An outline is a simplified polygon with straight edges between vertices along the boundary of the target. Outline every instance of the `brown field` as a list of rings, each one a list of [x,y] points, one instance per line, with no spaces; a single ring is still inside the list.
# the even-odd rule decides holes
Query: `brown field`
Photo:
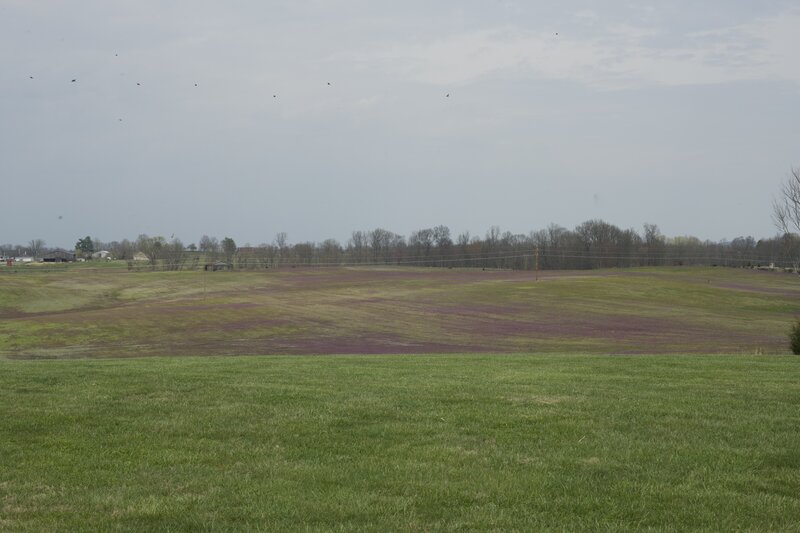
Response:
[[[361,354],[562,352],[651,354],[658,353],[785,353],[787,328],[800,309],[800,283],[795,275],[724,268],[671,268],[541,273],[538,283],[531,272],[417,268],[276,269],[262,272],[134,272],[78,270],[0,275],[0,355],[8,357],[94,357],[152,355],[257,354]]]

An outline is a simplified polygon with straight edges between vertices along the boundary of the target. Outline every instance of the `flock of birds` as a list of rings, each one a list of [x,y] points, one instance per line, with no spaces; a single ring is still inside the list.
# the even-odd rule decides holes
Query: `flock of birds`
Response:
[[[72,78],[69,83],[78,83],[78,78]],[[444,95],[445,98],[450,98],[450,94],[449,92]],[[328,81],[326,86],[332,86],[332,82]],[[33,75],[30,75],[28,78],[32,80],[35,79]],[[137,82],[136,85],[141,87],[141,82]],[[273,94],[272,97],[277,99],[277,94]],[[559,32],[555,32],[555,37],[559,36]],[[194,83],[194,87],[199,87],[198,83]],[[115,57],[118,57],[120,55],[117,53],[115,53]],[[118,121],[122,121],[121,117]]]
[[[71,78],[69,83],[77,83],[79,79],[75,78]],[[327,87],[332,87],[332,83],[330,81],[326,82]],[[444,95],[445,98],[450,98],[451,94],[449,92]],[[279,96],[276,93],[271,96],[275,99]],[[63,219],[63,215],[59,215],[57,219],[61,220]],[[140,82],[136,82],[136,86],[140,86],[143,84]],[[35,77],[30,74],[29,79],[33,80]],[[193,87],[198,87],[199,85],[196,81]],[[118,118],[118,122],[123,122],[123,118]],[[555,32],[555,36],[558,36],[560,34],[557,32]],[[115,57],[118,57],[120,55],[117,53],[115,53]]]
[[[76,83],[78,80],[74,78],[69,81],[72,83]],[[446,95],[445,93],[445,97],[449,98],[451,93],[447,93]],[[327,86],[332,86],[332,82],[327,82]],[[33,75],[29,76],[29,79],[35,79]],[[141,82],[137,82],[136,84],[137,86],[141,86]],[[277,94],[272,94],[273,98],[277,98]],[[198,83],[194,83],[194,87],[198,87]]]
[[[74,78],[70,80],[70,83],[77,83],[79,79],[75,78]],[[450,98],[450,93],[446,93],[444,98]],[[32,80],[36,78],[32,75],[28,78]],[[141,82],[137,82],[135,86],[141,86]],[[332,86],[332,82],[327,82],[327,86]],[[194,87],[199,87],[198,83],[194,83]],[[277,98],[277,94],[273,94],[272,96],[273,98]],[[121,122],[124,120],[121,118],[117,120]],[[115,54],[116,57],[119,54]]]
[[[78,79],[74,78],[70,80],[70,83],[77,83]],[[450,93],[446,93],[444,98],[450,98]],[[135,86],[141,86],[141,82],[137,82]],[[332,86],[332,82],[327,82],[327,86]],[[199,87],[198,83],[194,83],[194,87]],[[273,98],[277,98],[277,94],[273,94],[272,96]],[[120,117],[117,121],[121,122],[124,120]],[[33,80],[34,76],[33,77],[32,75],[28,77]]]

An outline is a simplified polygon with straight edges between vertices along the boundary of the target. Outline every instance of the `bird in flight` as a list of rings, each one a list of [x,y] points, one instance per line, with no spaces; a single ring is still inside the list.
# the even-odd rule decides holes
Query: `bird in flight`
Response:
[[[34,79],[34,77],[33,76],[29,76],[30,79]]]
[[[448,92],[445,96],[446,96],[447,99],[448,97],[449,99],[450,95]]]
[[[58,218],[59,220],[63,219],[63,215],[59,215]]]
[[[77,80],[78,79],[73,79],[72,78],[71,83],[75,83]]]
[[[328,84],[326,85],[331,86],[331,83],[329,82],[326,83]]]

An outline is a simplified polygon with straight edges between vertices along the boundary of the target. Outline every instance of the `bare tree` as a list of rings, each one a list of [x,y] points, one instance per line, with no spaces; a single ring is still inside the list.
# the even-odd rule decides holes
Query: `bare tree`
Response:
[[[792,168],[789,176],[782,186],[779,197],[773,201],[773,220],[777,228],[785,234],[788,233],[800,232],[800,168]]]
[[[162,250],[163,264],[165,270],[181,270],[183,267],[187,259],[184,246],[181,240],[176,238],[169,243],[163,245]]]
[[[288,246],[288,236],[286,232],[280,232],[276,234],[274,241],[276,246],[282,251],[286,250]]]
[[[145,234],[141,234],[138,238],[136,243],[138,250],[146,256],[153,270],[155,270],[156,265],[161,256],[166,243],[165,239],[161,236],[149,237]]]
[[[341,245],[334,239],[327,239],[320,245],[320,251],[322,258],[322,262],[327,263],[338,263],[341,261],[342,251]]]
[[[434,245],[434,230],[430,228],[424,228],[419,230],[412,232],[409,238],[408,244],[412,248],[413,254],[417,257],[416,261],[420,261],[420,264],[429,265],[428,260],[430,259],[431,251]]]
[[[784,235],[788,237],[800,232],[800,168],[792,168],[789,175],[783,184],[778,198],[773,201],[773,221],[775,225]],[[800,258],[795,254],[791,254],[791,259],[795,272],[800,272]],[[786,243],[795,240],[787,238]]]
[[[124,239],[120,242],[114,241],[109,244],[110,251],[115,259],[124,260],[132,260],[134,253],[134,244],[127,239]]]
[[[45,241],[41,239],[32,239],[28,245],[30,252],[31,256],[35,258],[39,256],[45,244]]]
[[[655,224],[644,223],[644,244],[646,248],[647,266],[655,266],[663,263],[663,254],[665,243],[665,238],[661,233],[659,227]]]
[[[368,246],[368,242],[366,233],[362,231],[353,231],[350,239],[348,243],[348,251],[351,255],[350,260],[354,262],[361,263],[365,262],[365,257]]]
[[[390,261],[392,248],[397,246],[402,237],[390,231],[380,228],[378,228],[367,233],[367,238],[373,254],[373,261],[377,263],[380,262],[387,263]]]
[[[220,249],[220,245],[218,241],[215,237],[210,237],[207,235],[203,235],[199,241],[199,250],[204,254],[206,261],[215,261],[218,253]]]
[[[277,252],[276,265],[287,260],[288,256],[288,236],[286,232],[280,232],[275,235],[274,241],[275,247],[277,248],[278,254]]]
[[[274,253],[274,247],[268,244],[262,243],[256,248],[254,253],[256,261],[259,267],[264,268],[269,268],[272,264]]]

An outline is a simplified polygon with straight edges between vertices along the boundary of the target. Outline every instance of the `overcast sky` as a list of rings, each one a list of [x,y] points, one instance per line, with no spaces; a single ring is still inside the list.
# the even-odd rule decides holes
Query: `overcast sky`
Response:
[[[519,234],[555,223],[569,228],[596,217],[628,229],[656,222],[667,236],[690,234],[715,240],[743,235],[772,236],[771,201],[792,166],[800,166],[800,11],[797,1],[728,0],[651,2],[464,0],[459,1],[293,0],[278,1],[0,0],[0,242],[22,242],[41,237],[50,245],[72,246],[83,235],[112,241],[145,233],[196,242],[204,234],[233,237],[239,244],[271,242],[278,231],[288,232],[290,242],[336,238],[345,243],[352,230],[382,227],[407,236],[413,230],[440,224],[481,236],[491,224]]]

